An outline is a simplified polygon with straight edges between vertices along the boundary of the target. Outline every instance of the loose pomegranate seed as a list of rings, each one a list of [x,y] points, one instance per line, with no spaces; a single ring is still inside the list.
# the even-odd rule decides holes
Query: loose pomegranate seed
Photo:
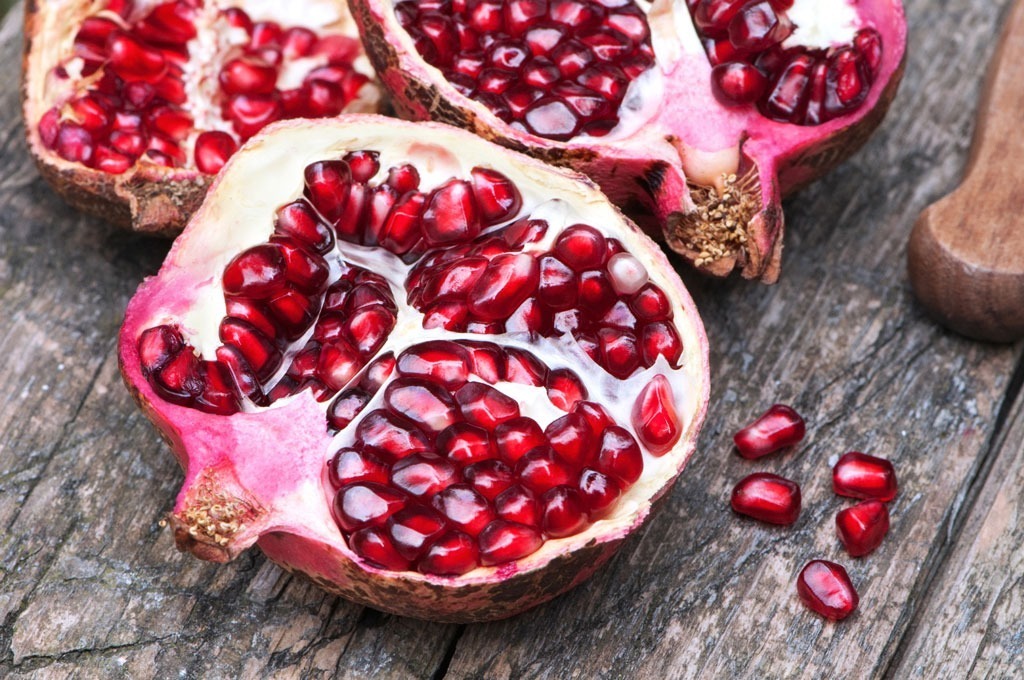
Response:
[[[734,511],[764,522],[782,525],[789,525],[795,523],[799,516],[801,505],[800,489],[797,484],[780,476],[769,473],[754,473],[744,478],[734,487],[731,497],[731,505]]]
[[[867,500],[839,512],[836,517],[837,534],[847,553],[853,557],[864,556],[875,550],[881,543],[889,529],[889,513],[885,504],[876,500]]]
[[[211,132],[204,132],[196,138],[194,153],[196,165],[200,171],[209,174],[216,174],[220,170],[237,148],[234,138],[225,132],[215,131]]]
[[[859,603],[859,597],[846,571],[841,565],[823,560],[811,560],[801,571],[797,580],[797,592],[802,602],[811,610],[828,619],[840,621],[853,613]]]
[[[871,499],[887,502],[895,498],[898,488],[895,471],[891,463],[887,460],[858,452],[849,452],[839,459],[833,469],[833,490],[838,495],[862,499]]]
[[[749,459],[757,459],[785,448],[791,447],[802,441],[806,431],[805,423],[801,416],[791,407],[781,404],[775,404],[751,424],[741,429],[733,436],[737,450],[742,457]]]

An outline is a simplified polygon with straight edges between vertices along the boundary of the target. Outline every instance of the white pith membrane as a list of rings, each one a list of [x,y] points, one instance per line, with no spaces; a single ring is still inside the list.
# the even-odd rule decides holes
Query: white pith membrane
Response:
[[[223,118],[216,97],[219,92],[218,75],[226,60],[249,41],[244,29],[233,28],[220,13],[227,8],[243,9],[254,22],[275,21],[285,28],[302,25],[320,36],[336,34],[354,37],[358,34],[346,4],[337,0],[300,0],[294,3],[282,3],[271,0],[204,0],[195,20],[197,36],[187,43],[189,59],[184,68],[183,82],[188,101],[177,106],[194,118],[193,132],[178,144],[185,153],[186,161],[182,167],[170,168],[151,161],[142,153],[133,167],[144,167],[173,175],[196,170],[193,150],[196,138],[202,131],[226,131],[238,141],[230,122]],[[74,40],[84,20],[95,15],[129,25],[166,0],[137,0],[127,21],[106,8],[109,0],[39,0],[35,16],[37,37],[26,60],[26,123],[30,137],[38,142],[40,118],[53,107],[60,107],[102,76],[104,68],[88,76],[81,76],[84,61],[73,53]],[[375,112],[380,109],[381,94],[373,81],[374,73],[364,53],[353,61],[353,68],[371,79],[359,91],[358,96],[345,107],[344,113]],[[278,81],[279,90],[316,67],[327,63],[322,56],[294,59],[282,68]],[[60,165],[73,165],[87,171],[92,169],[64,159],[50,151],[48,161]],[[70,76],[62,79],[55,71],[61,65]]]
[[[132,320],[136,332],[165,324],[179,327],[188,343],[209,359],[219,344],[218,326],[226,311],[220,278],[225,266],[237,253],[267,241],[273,231],[275,210],[303,195],[303,169],[312,162],[340,158],[349,151],[370,150],[380,152],[380,178],[390,167],[412,162],[421,174],[420,192],[428,190],[453,177],[468,178],[471,167],[491,167],[508,177],[523,195],[521,214],[549,221],[545,238],[523,250],[546,252],[563,227],[577,222],[597,226],[607,237],[619,238],[625,250],[648,262],[647,274],[669,299],[683,347],[678,369],[671,369],[664,358],[624,380],[615,379],[582,352],[571,337],[532,339],[514,334],[491,335],[422,329],[422,314],[405,304],[405,279],[410,267],[383,249],[355,246],[340,240],[327,258],[335,272],[338,258],[386,277],[399,308],[398,322],[376,356],[434,339],[492,342],[501,347],[521,347],[551,369],[569,368],[581,379],[590,395],[587,400],[602,404],[618,424],[632,433],[643,450],[644,470],[640,479],[624,493],[610,514],[574,536],[547,540],[537,552],[514,562],[492,567],[479,567],[459,577],[447,577],[400,571],[400,578],[462,584],[492,582],[495,576],[536,569],[559,555],[588,544],[621,537],[645,519],[652,501],[678,473],[692,452],[707,400],[707,350],[697,313],[669,264],[648,238],[626,222],[601,194],[579,179],[451,128],[408,124],[363,115],[330,122],[282,122],[250,142],[224,169],[186,234],[178,242],[159,277],[179,280],[181,300],[151,301],[144,317]],[[399,376],[395,372],[351,424],[339,432],[323,450],[309,455],[319,458],[321,474],[304,480],[284,498],[273,499],[275,511],[294,506],[318,510],[301,518],[303,531],[329,544],[344,546],[343,551],[369,572],[381,571],[351,553],[330,513],[334,492],[326,478],[326,465],[335,451],[351,443],[358,422],[382,403],[387,384]],[[682,436],[665,455],[652,456],[635,434],[630,416],[636,397],[656,373],[664,375],[671,385]],[[305,391],[262,408],[249,404],[236,416],[213,416],[170,404],[161,405],[162,411],[189,410],[188,419],[218,418],[228,430],[232,420],[280,410],[317,409],[326,432],[325,413],[331,401],[316,404]],[[519,401],[522,415],[535,419],[541,427],[565,413],[551,405],[543,388],[500,382],[495,387]],[[129,378],[155,402],[159,400],[139,374]],[[245,484],[245,470],[237,469],[238,478]],[[235,461],[236,469],[247,464],[244,457]],[[123,339],[123,343],[137,342],[137,336]],[[293,346],[304,347],[304,337]]]

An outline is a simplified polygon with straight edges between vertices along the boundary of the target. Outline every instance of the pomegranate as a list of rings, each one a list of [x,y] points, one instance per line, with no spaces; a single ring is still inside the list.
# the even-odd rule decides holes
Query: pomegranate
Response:
[[[452,622],[504,617],[549,599],[587,578],[642,523],[692,455],[708,399],[707,344],[694,306],[663,254],[586,179],[497,146],[459,129],[369,116],[345,116],[329,121],[289,121],[275,124],[230,159],[156,277],[144,282],[128,307],[119,345],[122,371],[130,391],[170,442],[187,474],[171,519],[179,547],[205,559],[224,562],[256,542],[270,558],[353,600],[396,613]]]
[[[801,571],[797,580],[797,593],[804,605],[825,618],[838,621],[848,617],[857,608],[859,597],[844,567],[838,564],[823,560],[811,560]]]
[[[343,0],[308,0],[287,4],[234,0],[179,0],[138,2],[131,0],[38,0],[26,10],[23,113],[30,148],[44,177],[70,204],[120,224],[148,232],[171,233],[179,232],[202,198],[211,178],[240,144],[270,122],[284,118],[335,116],[342,112],[377,111],[381,98],[370,66],[362,52],[354,23]]]
[[[859,147],[881,120],[897,88],[903,69],[906,27],[900,0],[517,0],[351,0],[367,51],[402,116],[453,123],[516,149],[586,173],[615,201],[704,272],[723,276],[737,268],[746,277],[772,282],[778,277],[782,243],[781,199],[825,172]]]
[[[788,447],[794,446],[802,440],[806,432],[806,426],[802,417],[792,408],[783,404],[775,404],[751,424],[738,431],[734,436],[734,442],[738,452],[743,457],[749,459],[757,459]]]

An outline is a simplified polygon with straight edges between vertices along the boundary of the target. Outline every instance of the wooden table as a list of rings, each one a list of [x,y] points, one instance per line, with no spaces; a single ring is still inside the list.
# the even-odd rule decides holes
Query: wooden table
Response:
[[[159,520],[170,509],[182,475],[157,433],[131,402],[118,373],[114,341],[124,306],[141,278],[156,271],[168,244],[124,233],[68,209],[38,176],[25,150],[17,91],[21,9],[13,10],[0,32],[0,204],[0,567],[0,675],[55,677],[583,677],[1020,677],[1024,672],[1024,379],[1021,347],[970,343],[931,324],[911,297],[904,274],[905,239],[919,210],[955,185],[965,160],[975,103],[1007,2],[910,0],[911,49],[905,81],[889,118],[861,153],[786,206],[789,229],[782,281],[777,286],[689,279],[713,344],[713,401],[698,452],[660,513],[595,577],[575,591],[514,619],[487,625],[437,625],[388,616],[337,599],[275,567],[255,551],[221,567],[178,554]],[[834,536],[833,515],[848,503],[831,494],[828,460],[853,448],[893,459],[901,481],[891,532],[877,554],[857,560],[845,557]],[[739,519],[728,510],[728,493],[740,476],[763,468],[801,481],[805,511],[794,528],[772,528]],[[799,450],[756,466],[732,453],[730,434],[774,400],[793,403],[809,421],[809,438]],[[846,563],[862,597],[859,612],[838,625],[806,612],[795,597],[794,578],[804,563],[816,556]]]

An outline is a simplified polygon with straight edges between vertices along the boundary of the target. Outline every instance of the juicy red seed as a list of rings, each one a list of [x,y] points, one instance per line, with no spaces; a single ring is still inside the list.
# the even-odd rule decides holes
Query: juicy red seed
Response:
[[[82,163],[88,165],[92,161],[95,150],[93,136],[82,127],[73,123],[64,122],[60,124],[55,143],[55,149],[60,156],[68,161]]]
[[[498,454],[510,464],[514,464],[528,452],[538,447],[547,445],[548,441],[542,429],[533,419],[525,417],[519,417],[504,422],[495,428],[495,438]]]
[[[579,402],[587,398],[588,394],[586,389],[576,374],[569,369],[559,369],[549,372],[546,387],[548,397],[554,406],[564,411],[569,411]]]
[[[361,412],[373,396],[363,390],[354,388],[340,392],[328,408],[327,418],[329,426],[335,430],[341,430],[348,426]]]
[[[643,458],[639,447],[632,435],[622,427],[613,425],[606,428],[602,435],[594,467],[601,472],[613,478],[624,488],[634,484],[641,476],[643,469]]]
[[[516,400],[483,383],[472,382],[467,384],[454,393],[455,399],[459,406],[463,416],[466,420],[489,431],[494,431],[497,426],[504,422],[520,417],[519,405]]]
[[[536,527],[540,526],[540,508],[535,495],[529,490],[519,485],[513,485],[498,495],[494,501],[495,510],[499,518],[511,522]]]
[[[386,183],[394,188],[399,195],[403,195],[419,188],[420,177],[418,172],[414,166],[406,164],[400,166],[396,166],[389,169],[388,176]]]
[[[243,320],[225,316],[219,327],[219,336],[222,342],[238,349],[254,372],[260,381],[266,381],[280,367],[283,357],[281,353],[271,340],[251,324]]]
[[[540,272],[537,293],[538,297],[544,305],[551,309],[560,310],[569,309],[576,303],[577,297],[578,282],[576,274],[565,264],[560,260],[552,256],[545,256],[540,259]]]
[[[630,307],[639,319],[646,321],[663,321],[671,318],[671,309],[668,299],[662,291],[652,284],[647,284],[640,289],[629,302]]]
[[[332,458],[328,466],[329,477],[332,485],[336,488],[359,482],[374,482],[380,484],[388,484],[389,472],[387,465],[371,454],[351,448],[345,448],[338,451]]]
[[[857,557],[869,554],[880,545],[889,529],[889,513],[885,504],[877,500],[867,500],[839,512],[836,517],[836,529],[840,541],[850,556]]]
[[[678,441],[682,433],[681,426],[675,408],[673,390],[666,377],[662,375],[656,375],[642,390],[634,406],[632,413],[632,423],[643,445],[655,456],[663,455]]]
[[[345,155],[342,160],[346,162],[350,168],[353,181],[367,183],[376,175],[380,168],[379,160],[379,156],[378,152],[361,150],[351,152]]]
[[[586,419],[581,414],[571,413],[554,420],[547,426],[544,433],[553,449],[560,459],[577,468],[590,464],[596,458],[598,450],[598,443],[592,432]]]
[[[355,553],[373,565],[395,571],[403,571],[409,569],[410,561],[400,555],[386,530],[381,527],[371,527],[354,532],[349,539],[350,546]]]
[[[358,350],[342,338],[336,338],[322,346],[318,359],[316,373],[320,380],[332,390],[340,390],[346,387],[362,367],[364,362]]]
[[[872,76],[877,75],[881,63],[882,51],[882,45],[881,38],[878,32],[871,28],[866,28],[859,30],[854,39],[854,45],[863,57],[870,70]]]
[[[541,528],[545,535],[552,537],[563,537],[578,533],[590,524],[579,490],[566,486],[558,486],[544,493],[540,500],[541,506]]]
[[[663,356],[671,367],[678,367],[683,350],[682,341],[676,329],[671,323],[655,322],[644,327],[641,336],[641,352],[643,365],[649,367],[654,365],[659,356]]]
[[[493,458],[497,455],[495,444],[490,434],[484,429],[468,423],[462,422],[452,425],[438,434],[436,445],[438,453],[462,465]]]
[[[194,149],[194,155],[197,168],[202,172],[208,174],[217,174],[237,148],[234,138],[226,132],[218,131],[208,131],[200,134],[196,139]]]
[[[474,463],[465,467],[463,471],[464,478],[482,495],[489,500],[493,500],[502,492],[511,486],[513,482],[513,472],[510,467],[501,461],[492,459]]]
[[[514,383],[535,386],[545,385],[548,375],[547,368],[531,354],[518,348],[510,347],[505,349],[504,379]]]
[[[227,61],[219,75],[219,80],[222,90],[229,95],[245,94],[250,95],[263,95],[275,92],[278,75],[277,67],[265,63],[260,58],[244,56]]]
[[[392,485],[414,497],[421,498],[428,498],[434,496],[458,481],[458,472],[453,464],[445,458],[428,453],[417,453],[404,457],[392,466],[390,481]]]
[[[556,486],[562,486],[570,484],[574,481],[575,476],[571,467],[565,462],[560,459],[550,447],[540,447],[525,454],[517,463],[515,469],[516,476],[524,486],[537,493],[542,493]]]
[[[432,383],[419,379],[402,377],[389,384],[385,392],[385,402],[391,410],[407,418],[429,432],[439,432],[455,423],[458,413],[456,405],[448,393]]]
[[[731,505],[734,511],[761,521],[774,524],[787,525],[793,524],[798,519],[801,507],[800,487],[792,481],[771,473],[754,473],[744,478],[734,487],[731,498]]]
[[[808,88],[815,59],[809,55],[798,53],[791,57],[772,82],[768,95],[762,102],[762,108],[765,114],[772,119],[784,122],[798,122],[807,102]]]
[[[775,404],[751,424],[741,429],[733,437],[738,452],[743,458],[756,459],[788,447],[794,446],[802,440],[806,431],[805,423],[801,416],[791,407],[781,404]]]
[[[833,469],[833,489],[836,494],[854,498],[879,500],[885,502],[891,501],[897,494],[898,486],[894,468],[890,461],[858,452],[849,452],[839,459]]]
[[[432,543],[444,533],[447,528],[444,519],[433,510],[420,506],[411,506],[397,512],[388,520],[387,531],[398,553],[410,561],[414,561],[420,557]]]
[[[464,574],[478,566],[480,558],[478,547],[472,537],[462,532],[449,532],[434,542],[417,565],[418,570],[423,573],[447,576],[455,576]]]
[[[522,198],[516,186],[504,175],[494,170],[480,167],[476,167],[471,170],[473,193],[479,208],[482,221],[486,224],[496,224],[516,216],[522,205]]]
[[[429,246],[437,246],[468,242],[480,233],[481,226],[478,207],[470,184],[463,180],[452,179],[436,189],[431,193],[423,214],[422,227],[424,236]]]
[[[767,86],[767,80],[763,74],[751,64],[740,62],[727,62],[715,66],[712,72],[712,90],[717,100],[727,106],[745,105],[757,101],[763,94]]]
[[[607,276],[603,271],[595,270],[590,270],[582,273],[579,279],[578,293],[579,297],[579,305],[582,310],[589,312],[594,316],[600,317],[610,310],[618,298]]]
[[[619,484],[613,479],[597,470],[584,468],[581,473],[578,485],[582,506],[592,519],[597,519],[606,515],[614,505],[621,495],[622,490]]]
[[[603,365],[609,373],[618,378],[624,379],[632,375],[641,365],[641,355],[636,336],[631,332],[613,328],[602,328],[598,333],[598,337]]]
[[[275,22],[267,21],[262,21],[254,24],[251,33],[250,48],[257,48],[279,44],[283,31],[280,25]]]
[[[397,371],[403,376],[424,378],[438,382],[449,390],[456,389],[468,381],[471,359],[465,348],[458,344],[446,341],[429,341],[407,349],[398,356]]]
[[[468,342],[464,344],[471,354],[472,366],[472,372],[488,383],[493,384],[503,379],[503,352],[495,345],[491,343],[474,343]]]
[[[768,0],[763,0],[759,2],[752,2],[745,5],[729,24],[729,37],[734,46],[741,50],[756,51],[762,50],[781,42],[792,32],[792,24],[783,16],[779,16]]]
[[[106,45],[109,58],[109,65],[115,74],[126,81],[143,81],[149,83],[154,83],[162,78],[167,71],[168,67],[167,61],[158,50],[149,48],[128,34],[117,32],[110,35]]]
[[[488,566],[501,564],[521,559],[537,551],[542,545],[544,540],[539,531],[535,528],[502,520],[496,520],[486,527],[478,539],[480,550],[480,559],[481,563]]]
[[[334,235],[332,230],[322,223],[314,213],[311,207],[303,199],[284,206],[278,210],[275,222],[275,233],[293,238],[309,246],[322,255],[330,251],[334,244]]]
[[[801,571],[797,580],[797,591],[801,600],[809,609],[830,620],[842,620],[851,614],[857,607],[859,598],[846,570],[838,564],[822,560],[811,560]]]
[[[334,503],[335,516],[343,531],[352,532],[370,526],[382,526],[390,516],[405,507],[407,500],[405,494],[380,484],[367,482],[345,486],[337,493]]]
[[[467,296],[469,311],[478,318],[485,321],[504,320],[532,294],[536,291],[539,280],[539,267],[537,261],[530,255],[522,253],[505,253],[492,259],[478,281],[474,285]]]
[[[475,537],[496,517],[495,512],[486,499],[480,493],[470,486],[462,484],[448,487],[432,498],[432,506],[448,519],[449,523]]]
[[[608,426],[613,425],[614,421],[604,408],[595,402],[581,401],[572,408],[572,412],[582,415],[588,423],[595,437],[600,437]]]
[[[599,267],[604,261],[606,253],[605,238],[594,228],[586,225],[579,224],[568,227],[560,234],[554,245],[554,254],[562,261],[578,272]]]
[[[223,276],[223,287],[226,294],[260,299],[265,298],[281,290],[284,285],[286,276],[286,264],[282,249],[270,243],[252,247],[236,256],[225,268]]]
[[[416,453],[432,450],[427,436],[410,422],[385,410],[378,409],[367,414],[359,423],[356,429],[356,439],[375,452],[383,456],[385,460],[394,461]]]
[[[141,368],[146,377],[158,372],[175,356],[179,353],[184,346],[182,336],[174,327],[162,325],[145,330],[140,336],[138,343],[138,350]]]
[[[315,209],[326,219],[330,222],[337,222],[342,215],[348,201],[350,184],[352,180],[351,173],[347,163],[340,161],[320,161],[305,167],[305,179],[306,193]]]

